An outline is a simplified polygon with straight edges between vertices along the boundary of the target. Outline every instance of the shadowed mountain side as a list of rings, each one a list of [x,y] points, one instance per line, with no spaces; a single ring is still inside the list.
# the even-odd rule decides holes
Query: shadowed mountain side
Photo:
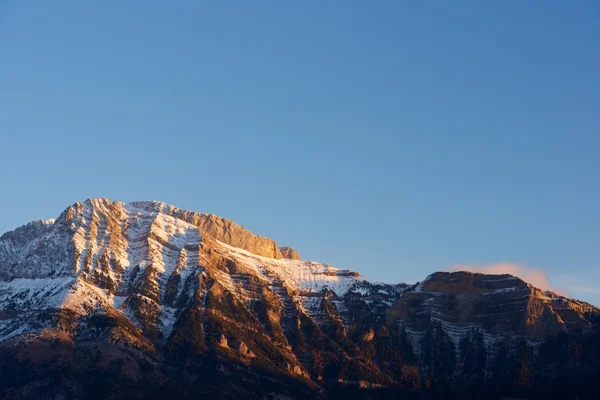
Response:
[[[123,203],[99,199],[73,204],[54,221],[31,223],[0,237],[0,397],[5,398],[63,398],[160,397],[186,398],[218,395],[225,398],[410,398],[515,397],[542,398],[550,394],[593,399],[600,358],[599,310],[591,305],[541,290],[511,275],[489,275],[465,272],[439,272],[414,285],[369,282],[358,273],[315,262],[300,260],[296,251],[256,235],[220,217],[186,211],[160,202]]]

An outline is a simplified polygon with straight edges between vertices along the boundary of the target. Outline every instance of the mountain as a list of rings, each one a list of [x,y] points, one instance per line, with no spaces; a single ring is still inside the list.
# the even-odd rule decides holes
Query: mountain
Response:
[[[358,273],[302,259],[292,247],[279,247],[274,240],[259,236],[224,218],[183,210],[161,202],[114,203],[106,199],[94,199],[70,206],[55,220],[32,222],[0,237],[0,396],[7,399],[132,398],[207,398],[211,396],[234,399],[371,398],[596,398],[600,366],[600,310],[588,304],[536,288],[511,275],[436,272],[415,285],[370,282]]]

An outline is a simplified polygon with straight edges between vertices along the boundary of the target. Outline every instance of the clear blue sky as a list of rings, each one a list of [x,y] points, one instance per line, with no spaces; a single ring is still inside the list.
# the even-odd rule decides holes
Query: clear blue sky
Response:
[[[12,1],[0,2],[0,203],[2,232],[34,219],[56,217],[68,204],[94,196],[124,201],[158,199],[189,209],[223,215],[256,232],[297,248],[304,257],[359,271],[373,280],[417,282],[433,271],[463,264],[481,265],[510,261],[546,271],[554,285],[568,289],[570,295],[600,304],[600,4],[596,1],[407,2],[295,1],[250,2],[154,1]]]

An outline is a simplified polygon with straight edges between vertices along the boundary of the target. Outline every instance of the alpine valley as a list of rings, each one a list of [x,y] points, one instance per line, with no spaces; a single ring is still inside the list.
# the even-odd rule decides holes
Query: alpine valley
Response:
[[[299,399],[461,398],[596,399],[600,394],[600,311],[592,305],[538,289],[514,276],[437,271],[414,285],[369,282],[360,273],[302,259],[297,251],[257,235],[222,217],[183,210],[161,202],[116,203],[105,199],[94,199],[70,205],[56,220],[32,222],[0,237],[0,399],[136,399],[140,398]]]

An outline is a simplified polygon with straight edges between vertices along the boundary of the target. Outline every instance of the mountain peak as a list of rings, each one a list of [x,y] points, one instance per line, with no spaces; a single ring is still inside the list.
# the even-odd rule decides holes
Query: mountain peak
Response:
[[[548,358],[547,348],[576,349],[568,368],[586,358],[578,356],[595,349],[600,311],[592,306],[540,290],[512,275],[489,275],[467,272],[435,272],[416,285],[372,283],[358,273],[315,262],[301,260],[294,248],[278,247],[274,240],[256,235],[226,218],[189,211],[158,201],[123,203],[99,198],[73,204],[54,222],[35,221],[0,237],[0,350],[15,349],[19,354],[5,359],[14,360],[40,355],[48,359],[67,360],[47,355],[61,340],[80,356],[66,358],[74,362],[73,370],[97,371],[103,365],[125,366],[137,359],[141,364],[128,370],[149,372],[153,382],[154,373],[168,373],[172,381],[191,375],[182,372],[181,366],[203,365],[213,373],[224,373],[228,383],[245,369],[262,376],[270,371],[269,382],[295,382],[317,394],[347,386],[421,389],[430,383],[494,377],[496,367],[512,376],[522,376],[519,361],[537,363],[533,373],[569,356],[565,352]],[[129,352],[116,362],[105,357]],[[557,343],[567,336],[574,347]],[[584,364],[577,371],[598,371]],[[197,389],[199,379],[191,379],[190,388]]]
[[[212,214],[189,211],[161,201],[136,201],[128,203],[124,203],[106,198],[93,198],[74,204],[64,211],[59,219],[71,219],[77,214],[88,214],[96,212],[105,213],[129,214],[136,213],[144,214],[161,213],[194,225],[205,235],[229,245],[246,250],[258,255],[278,259],[289,258],[299,260],[301,255],[294,249],[287,246],[280,248],[274,240],[256,234],[228,219]],[[116,219],[123,217],[115,214]]]

